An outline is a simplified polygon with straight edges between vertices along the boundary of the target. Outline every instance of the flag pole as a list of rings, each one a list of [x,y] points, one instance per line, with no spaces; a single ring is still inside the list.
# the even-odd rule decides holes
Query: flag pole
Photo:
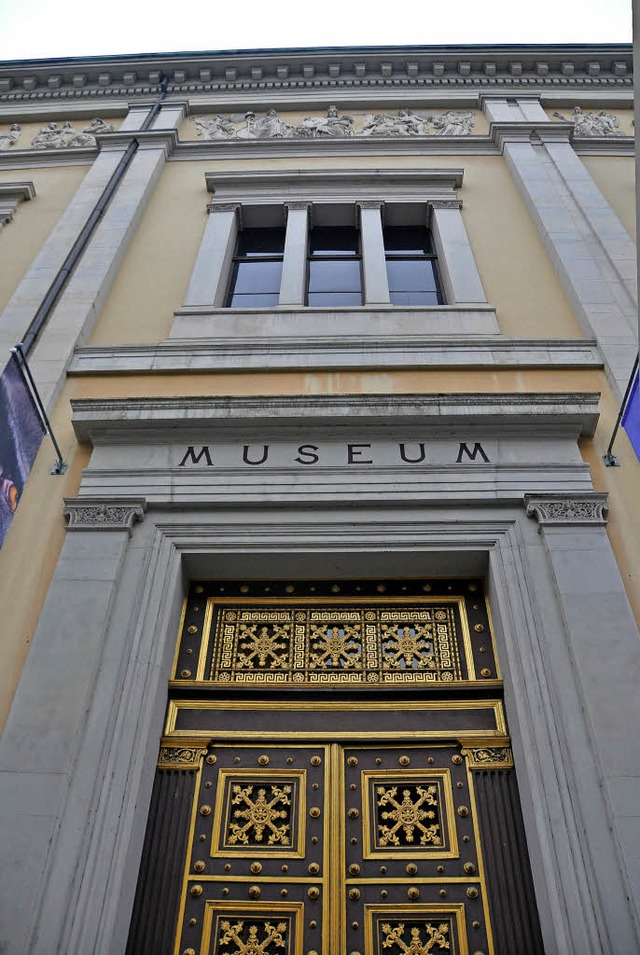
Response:
[[[606,452],[603,456],[603,460],[606,467],[620,467],[618,457],[612,454],[612,448],[619,429],[620,423],[625,410],[639,363],[639,355],[636,354],[634,364],[620,408],[612,435]]]
[[[61,475],[66,473],[67,465],[63,459],[62,453],[56,439],[43,404],[35,382],[32,375],[25,355],[23,349],[22,343],[19,343],[11,349],[11,353],[21,373],[26,376],[28,386],[34,400],[43,425],[50,437],[57,455],[57,459],[49,472],[53,475]]]

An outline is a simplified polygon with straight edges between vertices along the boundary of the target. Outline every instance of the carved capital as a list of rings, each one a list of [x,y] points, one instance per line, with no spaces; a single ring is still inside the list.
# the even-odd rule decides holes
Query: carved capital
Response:
[[[83,498],[81,499],[65,499],[64,515],[68,518],[68,530],[127,530],[130,534],[134,521],[143,519],[146,502],[143,498],[116,500],[106,502],[99,499]]]
[[[220,213],[238,212],[241,206],[237,203],[229,202],[212,202],[207,205],[207,210],[209,214]]]
[[[504,740],[489,739],[485,740],[476,739],[468,742],[461,751],[466,758],[469,769],[513,769],[513,759],[512,752],[508,739]]]
[[[607,507],[607,495],[603,493],[594,493],[585,495],[575,494],[555,494],[525,495],[525,504],[527,516],[535,518],[540,526],[565,526],[588,525],[604,526]]]
[[[378,210],[383,207],[383,203],[378,200],[362,200],[357,203],[359,210]]]
[[[285,207],[287,211],[297,211],[308,210],[312,204],[309,201],[301,200],[300,201],[296,200],[296,201],[285,201]]]
[[[207,751],[202,745],[202,741],[187,739],[182,739],[178,742],[170,739],[163,739],[158,758],[157,769],[194,770],[198,769]]]
[[[429,201],[429,205],[432,210],[447,209],[462,209],[462,201],[457,199],[434,199]]]

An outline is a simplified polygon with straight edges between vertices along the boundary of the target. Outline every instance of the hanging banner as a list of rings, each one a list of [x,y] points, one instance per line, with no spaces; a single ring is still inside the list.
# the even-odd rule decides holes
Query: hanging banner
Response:
[[[640,388],[639,384],[640,374],[637,370],[634,382],[629,395],[622,418],[622,425],[625,430],[639,460],[640,460]]]
[[[24,487],[42,440],[46,432],[26,381],[14,355],[0,376],[0,548],[19,502]]]

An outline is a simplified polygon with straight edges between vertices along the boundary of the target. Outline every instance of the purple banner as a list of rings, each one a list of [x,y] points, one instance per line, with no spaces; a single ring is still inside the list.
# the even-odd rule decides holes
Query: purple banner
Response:
[[[635,377],[622,418],[622,424],[639,460],[640,460],[640,391],[639,380],[640,372],[637,371]]]
[[[0,548],[8,530],[45,431],[31,394],[17,360],[13,357],[0,376]]]

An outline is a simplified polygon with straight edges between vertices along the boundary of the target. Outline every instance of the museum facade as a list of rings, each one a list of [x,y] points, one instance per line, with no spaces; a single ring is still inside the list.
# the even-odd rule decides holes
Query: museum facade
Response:
[[[604,459],[638,351],[632,50],[623,46],[365,48],[153,55],[0,63],[0,333],[8,441],[2,447],[0,804],[4,862],[0,876],[0,949],[6,953],[132,955],[395,955],[447,951],[462,955],[631,955],[640,949],[640,640],[640,464],[623,430]],[[54,436],[29,457],[9,373],[26,360]]]

